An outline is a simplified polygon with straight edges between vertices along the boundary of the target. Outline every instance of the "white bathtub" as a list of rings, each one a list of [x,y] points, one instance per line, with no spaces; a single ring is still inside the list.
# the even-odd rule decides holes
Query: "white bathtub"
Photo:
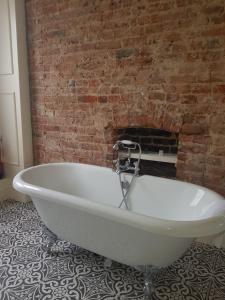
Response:
[[[130,192],[129,200],[130,211],[117,208],[122,198],[118,175],[110,169],[106,168],[88,165],[71,163],[56,163],[33,167],[20,172],[14,179],[14,189],[31,196],[41,218],[47,227],[61,239],[69,241],[96,253],[125,264],[134,266],[141,265],[153,265],[161,267],[169,265],[183,254],[192,242],[194,238],[212,235],[225,230],[225,202],[223,197],[205,188],[195,185],[174,180],[170,180],[152,176],[143,176],[136,178],[133,187]],[[128,179],[130,175],[125,175]]]

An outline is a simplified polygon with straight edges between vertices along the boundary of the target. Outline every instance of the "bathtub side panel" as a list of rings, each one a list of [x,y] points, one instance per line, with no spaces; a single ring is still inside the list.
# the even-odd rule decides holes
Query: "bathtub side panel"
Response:
[[[147,231],[124,224],[102,217],[97,216],[90,213],[66,206],[67,205],[54,203],[43,199],[33,198],[34,203],[42,220],[49,229],[53,232],[61,239],[69,241],[86,249],[114,260],[131,266],[150,264],[158,266],[166,266],[172,263],[183,254],[191,243],[193,239],[185,238],[177,238],[157,235]]]

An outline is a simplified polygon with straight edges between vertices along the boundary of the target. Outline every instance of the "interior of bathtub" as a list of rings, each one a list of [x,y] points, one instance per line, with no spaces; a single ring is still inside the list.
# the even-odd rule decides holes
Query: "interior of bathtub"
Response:
[[[199,186],[175,180],[146,175],[135,177],[134,182],[131,187],[127,199],[129,211],[161,219],[185,221],[203,219],[220,212],[225,209],[225,205],[222,197],[207,189]],[[118,207],[123,197],[118,176],[112,169],[82,164],[51,164],[49,165],[44,165],[33,168],[23,174],[22,179],[30,185],[66,194],[105,205],[109,205],[114,207]],[[128,174],[121,174],[126,181],[130,182],[132,175]],[[120,208],[126,209],[125,204]],[[216,195],[218,201],[214,201]]]

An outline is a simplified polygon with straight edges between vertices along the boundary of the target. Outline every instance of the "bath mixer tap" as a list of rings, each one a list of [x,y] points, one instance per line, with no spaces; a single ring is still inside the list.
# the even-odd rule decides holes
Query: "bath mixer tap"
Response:
[[[118,140],[113,147],[113,150],[117,151],[117,159],[113,161],[115,168],[116,173],[119,174],[129,171],[133,171],[134,175],[137,176],[139,175],[140,168],[139,168],[141,156],[141,148],[140,144],[137,143],[132,141],[126,140]],[[132,163],[131,160],[131,150],[135,150],[137,149],[138,151],[138,160]],[[127,150],[127,156],[120,157],[119,149],[120,150]]]
[[[126,209],[129,209],[128,204],[128,197],[131,185],[133,184],[134,180],[135,177],[139,175],[139,172],[140,168],[139,168],[141,156],[141,148],[140,144],[137,143],[132,141],[126,140],[118,140],[113,147],[113,150],[117,151],[117,159],[113,161],[115,168],[116,173],[119,175],[119,179],[122,193],[123,197],[118,207],[120,208],[124,202]],[[121,174],[129,171],[133,171],[132,179],[129,183],[126,179],[127,178],[122,178]],[[131,163],[131,150],[135,150],[137,149],[138,151],[138,158],[135,162]],[[119,150],[125,150],[123,149],[127,150],[127,156],[122,158],[120,156]]]

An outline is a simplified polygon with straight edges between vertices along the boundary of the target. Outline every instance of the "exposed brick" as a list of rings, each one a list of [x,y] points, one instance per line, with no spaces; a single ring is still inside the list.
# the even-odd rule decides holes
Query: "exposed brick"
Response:
[[[102,103],[106,103],[108,100],[107,96],[99,96],[98,99],[99,102]]]
[[[205,14],[216,16],[214,15],[219,15],[223,14],[225,9],[224,5],[220,5],[215,3],[216,4],[212,4],[208,6],[207,6],[203,9],[204,13],[207,13]]]
[[[116,58],[119,59],[127,58],[133,55],[134,53],[135,55],[136,50],[134,49],[120,49],[116,51]]]
[[[98,96],[86,95],[82,96],[78,96],[78,100],[79,102],[88,103],[97,102],[98,100]]]
[[[198,135],[203,134],[205,133],[207,128],[206,127],[202,125],[188,124],[184,124],[181,130],[182,134],[184,134],[189,135],[187,134],[194,135]]]
[[[223,94],[224,96],[225,92],[225,84],[220,84],[222,85],[218,85],[214,86],[213,91],[215,93]]]
[[[99,1],[76,1],[26,0],[29,58],[34,154],[36,163],[59,161],[73,161],[96,164],[111,167],[112,153],[112,144],[116,139],[115,133],[118,128],[133,127],[147,127],[179,133],[180,140],[178,153],[177,178],[208,186],[225,195],[225,180],[223,171],[225,167],[225,50],[225,12],[223,0],[203,1],[196,0],[154,1],[113,1],[109,0]]]

